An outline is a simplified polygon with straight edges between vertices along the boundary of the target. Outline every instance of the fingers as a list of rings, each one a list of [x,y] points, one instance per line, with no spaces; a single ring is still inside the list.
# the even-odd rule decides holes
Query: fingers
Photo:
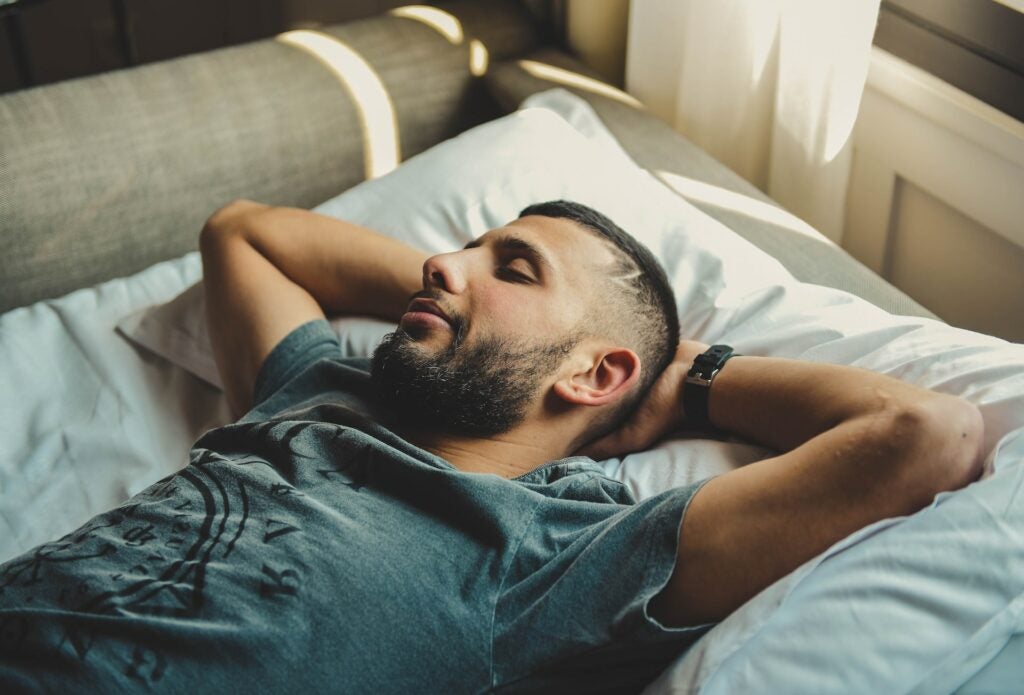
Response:
[[[623,427],[580,450],[580,454],[589,456],[595,460],[604,460],[615,457],[621,457],[647,448],[657,440],[658,436],[651,433],[641,431],[635,427]]]
[[[643,421],[634,418],[618,429],[595,442],[585,449],[584,453],[597,461],[615,457],[619,457],[645,448],[654,442],[657,438],[657,433]]]
[[[577,452],[578,455],[588,456],[596,461],[599,461],[621,456],[628,452],[625,443],[621,440],[620,431],[616,432],[601,438],[584,447]]]

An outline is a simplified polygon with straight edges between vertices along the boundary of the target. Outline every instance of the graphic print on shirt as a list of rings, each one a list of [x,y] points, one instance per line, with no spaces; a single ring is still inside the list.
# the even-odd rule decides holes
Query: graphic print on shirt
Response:
[[[331,443],[347,454],[326,460],[312,455],[296,437],[311,424],[271,422],[235,426],[230,436],[234,451],[230,457],[202,447],[192,449],[191,465],[151,486],[124,505],[92,520],[81,528],[0,567],[0,593],[29,607],[52,608],[73,613],[115,616],[133,615],[178,618],[208,617],[218,593],[208,595],[208,568],[213,561],[246,589],[262,604],[299,600],[304,576],[294,560],[300,553],[288,543],[302,535],[301,507],[304,492],[291,484],[299,477],[310,476],[322,486],[337,482],[359,491],[372,455],[362,446],[354,450],[351,442],[343,442],[344,430],[332,432]],[[26,641],[47,645],[85,662],[99,640],[89,621],[54,621],[46,629],[17,616],[0,621],[0,650],[15,654]],[[119,654],[125,675],[153,683],[168,669],[167,659],[150,644],[135,641]],[[250,466],[266,467],[267,471],[240,472]],[[239,542],[244,535],[246,550],[239,558]],[[213,612],[222,616],[223,606],[213,606]]]
[[[343,484],[358,491],[367,483],[373,471],[373,447],[353,440],[353,431],[346,427],[326,426],[319,422],[268,421],[233,425],[210,433],[200,440],[201,444],[225,451],[244,451],[248,455],[232,459],[236,465],[265,465],[286,480],[294,481],[298,475],[297,468],[308,462],[317,464],[317,472],[323,479]],[[327,436],[314,436],[322,448],[321,452],[306,451],[300,446],[299,435],[312,429]],[[276,495],[288,494],[284,488],[277,488]],[[312,418],[316,415],[315,411],[305,415]]]

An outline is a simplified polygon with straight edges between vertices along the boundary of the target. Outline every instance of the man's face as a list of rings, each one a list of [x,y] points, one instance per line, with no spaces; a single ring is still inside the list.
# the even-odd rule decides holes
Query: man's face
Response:
[[[458,251],[431,257],[424,265],[424,290],[414,296],[395,333],[389,335],[374,354],[371,372],[380,401],[407,425],[472,436],[491,436],[506,432],[521,422],[554,380],[556,371],[582,337],[598,275],[614,259],[611,251],[594,235],[566,219],[528,216],[489,232]]]

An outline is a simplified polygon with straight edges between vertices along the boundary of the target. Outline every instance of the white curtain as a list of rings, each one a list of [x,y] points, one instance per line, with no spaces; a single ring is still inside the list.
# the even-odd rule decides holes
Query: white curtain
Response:
[[[871,44],[878,14],[879,0],[632,0],[627,43],[626,89],[690,139],[834,241],[841,241],[851,154],[851,136],[869,66]]]

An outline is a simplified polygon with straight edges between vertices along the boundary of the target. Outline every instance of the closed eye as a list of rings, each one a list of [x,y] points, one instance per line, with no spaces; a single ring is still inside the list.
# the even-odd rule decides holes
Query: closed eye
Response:
[[[522,272],[520,272],[511,267],[511,263],[500,265],[497,270],[497,273],[499,277],[515,282],[524,283],[531,283],[535,282],[534,278]],[[514,259],[517,260],[522,261],[525,259]]]
[[[540,285],[544,284],[545,273],[552,268],[547,258],[536,246],[521,238],[507,234],[497,235],[489,233],[466,244],[464,249],[468,250],[481,247],[485,245],[492,247],[499,262],[495,272],[496,276],[506,281]],[[518,268],[512,268],[513,264],[517,264]]]

